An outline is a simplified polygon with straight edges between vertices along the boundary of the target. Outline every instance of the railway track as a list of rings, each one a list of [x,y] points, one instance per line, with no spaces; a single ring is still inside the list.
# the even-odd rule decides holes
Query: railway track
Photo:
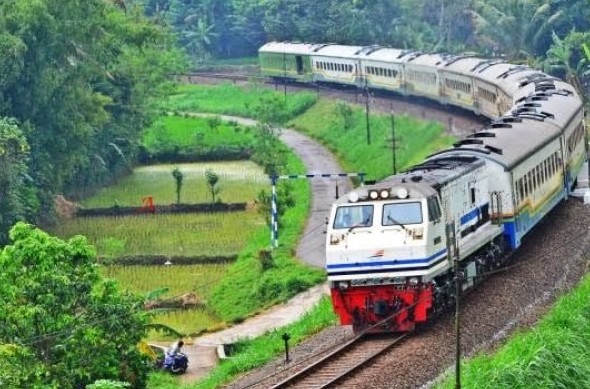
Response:
[[[285,379],[279,383],[271,387],[273,389],[296,388],[308,388],[318,389],[331,387],[344,378],[352,374],[360,368],[368,363],[378,356],[384,353],[403,340],[409,334],[403,334],[397,337],[387,336],[371,337],[369,338],[359,335],[321,358],[312,364]]]

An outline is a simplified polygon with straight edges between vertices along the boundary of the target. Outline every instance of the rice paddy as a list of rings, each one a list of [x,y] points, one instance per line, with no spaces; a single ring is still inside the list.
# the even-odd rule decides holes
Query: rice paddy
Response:
[[[133,255],[166,255],[170,256],[227,255],[234,255],[244,247],[254,232],[264,226],[263,218],[255,211],[219,213],[165,214],[146,214],[134,216],[78,218],[65,220],[51,229],[51,233],[62,238],[67,238],[77,235],[84,235],[97,249],[98,255],[110,257]]]
[[[93,196],[81,202],[83,206],[88,208],[111,207],[116,204],[122,206],[141,206],[143,197],[152,196],[155,205],[176,203],[176,185],[172,172],[177,166],[184,176],[181,191],[181,203],[207,203],[212,201],[211,195],[205,179],[205,170],[210,169],[219,175],[219,196],[222,202],[228,203],[253,201],[261,189],[270,187],[270,181],[261,168],[251,161],[233,161],[229,162],[194,163],[188,164],[165,164],[139,167],[134,170],[133,174],[122,179],[114,185],[102,189]]]

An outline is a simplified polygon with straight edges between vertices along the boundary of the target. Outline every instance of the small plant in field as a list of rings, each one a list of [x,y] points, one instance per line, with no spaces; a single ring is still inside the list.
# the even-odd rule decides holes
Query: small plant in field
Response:
[[[337,116],[341,119],[343,128],[345,131],[354,127],[354,117],[352,107],[348,104],[344,102],[340,101],[336,105],[334,111]]]
[[[263,271],[267,270],[273,267],[274,265],[274,259],[271,250],[263,249],[258,251],[258,256],[257,254],[258,259],[261,264],[262,268]]]
[[[120,239],[115,237],[107,237],[100,242],[99,245],[101,247],[101,251],[106,260],[105,262],[112,263],[117,257],[122,256],[125,250],[126,243],[124,239]]]
[[[216,116],[212,117],[208,117],[207,119],[207,123],[210,129],[210,130],[215,131],[222,123],[220,117]]]
[[[172,172],[172,175],[175,181],[175,185],[176,195],[177,204],[180,204],[181,190],[183,183],[184,176],[183,174],[177,166]]]
[[[279,182],[276,192],[277,196],[276,200],[277,212],[279,219],[279,226],[281,225],[280,218],[288,208],[295,206],[295,198],[292,193],[292,187],[290,182]],[[264,189],[259,192],[255,201],[258,211],[265,219],[265,220],[269,226],[271,223],[272,195]]]
[[[218,185],[219,180],[219,176],[216,172],[211,169],[207,169],[205,173],[205,177],[206,179],[207,185],[209,188],[212,198],[212,202],[215,203],[218,195],[220,191],[220,189]]]

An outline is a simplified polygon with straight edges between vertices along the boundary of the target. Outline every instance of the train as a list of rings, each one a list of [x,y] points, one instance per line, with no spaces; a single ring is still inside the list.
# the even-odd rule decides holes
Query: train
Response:
[[[428,156],[420,163],[375,183],[361,186],[339,197],[332,206],[326,232],[326,269],[334,309],[342,325],[352,325],[355,332],[410,332],[455,304],[456,295],[473,287],[491,273],[504,266],[526,237],[556,206],[574,194],[578,176],[587,161],[587,145],[583,101],[572,85],[528,66],[508,63],[501,58],[483,58],[476,55],[451,55],[373,46],[271,42],[259,49],[261,71],[266,76],[289,82],[339,84],[395,92],[403,95],[425,97],[440,103],[464,108],[489,119],[488,124],[445,149]]]

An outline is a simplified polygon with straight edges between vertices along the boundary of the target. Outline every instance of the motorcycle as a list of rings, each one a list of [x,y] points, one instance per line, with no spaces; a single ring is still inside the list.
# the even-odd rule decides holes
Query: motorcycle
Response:
[[[162,366],[163,370],[169,371],[174,374],[182,374],[186,372],[188,365],[188,356],[183,353],[179,353],[172,355],[166,354]]]

